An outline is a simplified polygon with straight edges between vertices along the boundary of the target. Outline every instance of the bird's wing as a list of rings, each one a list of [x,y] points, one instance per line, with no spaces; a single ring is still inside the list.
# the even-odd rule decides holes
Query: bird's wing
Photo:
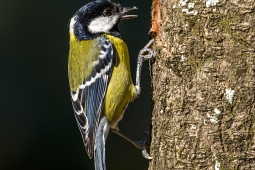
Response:
[[[117,54],[116,50],[111,42],[104,36],[100,36],[95,41],[97,42],[92,42],[89,49],[79,49],[87,52],[81,54],[87,55],[85,60],[81,58],[86,56],[72,57],[76,59],[69,59],[69,78],[71,89],[72,102],[77,123],[81,133],[86,150],[90,158],[93,157],[95,136],[98,128],[99,121],[102,111],[103,103],[107,88],[109,82],[112,74],[113,68],[117,61]],[[71,77],[77,76],[76,81],[78,79],[82,80],[77,89],[78,90],[72,91],[72,87],[77,83]],[[72,67],[70,62],[83,62],[82,64],[77,64],[81,68],[76,69],[75,66]],[[85,72],[82,76],[78,73],[74,73],[78,70],[82,70]],[[69,57],[73,54],[77,52],[70,52]],[[79,77],[85,77],[81,79]]]

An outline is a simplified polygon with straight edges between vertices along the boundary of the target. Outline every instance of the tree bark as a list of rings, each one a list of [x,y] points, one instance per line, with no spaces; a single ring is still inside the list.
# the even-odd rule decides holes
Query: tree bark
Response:
[[[255,113],[254,109],[255,89],[255,4],[255,0],[154,0],[152,8],[152,27],[150,33],[156,40],[153,47],[157,54],[156,59],[151,62],[152,92],[153,107],[152,116],[152,124],[150,153],[154,158],[150,161],[149,170],[182,169],[213,169],[217,170],[224,169],[255,169]]]

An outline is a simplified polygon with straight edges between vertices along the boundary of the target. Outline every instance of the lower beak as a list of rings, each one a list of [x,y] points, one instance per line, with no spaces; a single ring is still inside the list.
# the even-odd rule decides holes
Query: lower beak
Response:
[[[133,7],[123,7],[123,11],[121,12],[122,16],[121,15],[121,20],[124,20],[134,18],[138,16],[136,15],[127,15],[127,14],[129,11],[137,9],[135,6]]]

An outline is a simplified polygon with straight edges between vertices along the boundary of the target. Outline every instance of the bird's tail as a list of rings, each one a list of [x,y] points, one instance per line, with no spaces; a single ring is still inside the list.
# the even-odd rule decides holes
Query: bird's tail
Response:
[[[94,149],[94,158],[95,170],[106,170],[105,155],[105,144],[108,134],[110,127],[110,125],[106,117],[104,116],[101,120],[98,128],[96,134]]]

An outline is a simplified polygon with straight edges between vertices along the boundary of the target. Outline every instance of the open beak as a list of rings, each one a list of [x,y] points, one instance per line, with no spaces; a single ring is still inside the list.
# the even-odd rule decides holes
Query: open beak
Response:
[[[121,17],[121,21],[124,20],[134,18],[138,16],[136,15],[127,15],[128,12],[132,10],[139,9],[135,7],[135,6],[133,7],[123,7],[123,11],[121,12],[122,16]]]

